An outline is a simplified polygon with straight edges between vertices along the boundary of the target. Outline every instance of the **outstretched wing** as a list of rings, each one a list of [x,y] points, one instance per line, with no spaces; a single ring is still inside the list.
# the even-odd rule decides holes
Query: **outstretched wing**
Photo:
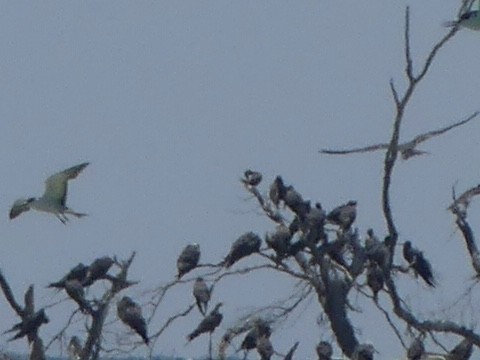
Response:
[[[344,155],[354,153],[358,153],[375,151],[383,149],[388,149],[389,144],[375,144],[377,145],[372,145],[364,147],[351,149],[341,150],[323,149],[319,151],[320,153],[332,155]]]
[[[431,138],[442,134],[454,128],[458,127],[467,123],[475,118],[480,113],[477,111],[465,119],[448,126],[419,135],[412,140],[411,142],[415,144],[415,146],[420,143],[425,141]]]
[[[49,198],[58,202],[65,206],[67,192],[68,186],[67,184],[68,180],[75,179],[79,174],[89,163],[85,162],[62,171],[55,174],[49,177],[45,182],[46,186],[45,191],[43,197]]]

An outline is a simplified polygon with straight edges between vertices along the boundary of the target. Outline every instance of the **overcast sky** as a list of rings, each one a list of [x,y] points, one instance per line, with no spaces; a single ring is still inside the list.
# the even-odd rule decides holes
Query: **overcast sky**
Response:
[[[0,219],[1,239],[0,266],[19,300],[30,283],[35,284],[37,306],[44,306],[65,297],[44,287],[79,262],[90,263],[96,256],[115,255],[126,258],[134,249],[138,253],[131,270],[131,279],[141,279],[143,283],[125,292],[142,302],[141,292],[172,280],[176,272],[176,256],[188,242],[200,242],[204,262],[215,262],[222,258],[237,237],[249,229],[262,235],[274,226],[260,215],[256,203],[246,194],[238,179],[247,167],[263,172],[266,187],[278,173],[307,198],[320,202],[328,209],[355,198],[359,204],[357,227],[363,235],[369,226],[382,236],[386,233],[379,205],[383,153],[337,158],[318,155],[321,147],[348,147],[386,141],[390,133],[394,109],[388,86],[390,78],[403,90],[403,26],[405,5],[411,4],[412,48],[416,66],[422,61],[434,42],[446,34],[441,22],[453,19],[460,1],[345,1],[327,0],[305,1],[0,1],[0,151],[2,162],[0,207],[4,215]],[[430,155],[398,163],[393,176],[392,204],[402,240],[408,239],[424,251],[433,264],[440,285],[434,292],[411,280],[402,282],[401,290],[416,311],[427,314],[448,305],[470,281],[472,273],[451,215],[445,209],[450,201],[452,184],[460,191],[479,183],[479,119],[423,145]],[[442,50],[406,113],[401,139],[460,120],[480,107],[477,80],[480,33],[463,30]],[[70,186],[68,205],[91,216],[63,225],[53,216],[31,212],[9,222],[8,209],[17,197],[42,195],[45,178],[55,172],[84,161],[92,162]],[[250,277],[218,285],[213,301],[224,301],[224,319],[217,337],[252,305],[261,305],[289,292],[293,284],[284,277],[266,272],[256,281]],[[278,351],[284,352],[299,339],[298,359],[312,359],[317,341],[333,339],[327,328],[318,328],[315,319],[322,313],[314,299],[290,320],[277,328],[271,340]],[[360,301],[361,314],[351,314],[360,340],[373,342],[384,360],[402,352],[378,312]],[[180,356],[194,356],[205,352],[208,339],[201,337],[185,347],[185,336],[201,319],[196,312],[177,322],[158,340],[155,352]],[[150,330],[154,333],[168,316],[192,303],[191,288],[188,284],[165,299]],[[67,303],[46,311],[52,321],[40,331],[47,340],[66,319],[74,304]],[[0,302],[1,332],[18,321],[2,296]],[[5,335],[0,342],[6,350],[26,351],[25,340],[7,344]],[[480,206],[474,203],[470,214],[474,228]],[[82,335],[80,322],[67,335]],[[458,319],[456,311],[438,315]],[[137,355],[148,353],[142,346]],[[467,326],[473,321],[466,315]]]

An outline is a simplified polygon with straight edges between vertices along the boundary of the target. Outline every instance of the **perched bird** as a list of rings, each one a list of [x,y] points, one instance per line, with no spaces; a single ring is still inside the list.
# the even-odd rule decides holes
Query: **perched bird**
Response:
[[[455,346],[449,353],[447,359],[448,360],[469,360],[473,352],[473,344],[467,339],[463,339],[460,343]]]
[[[229,253],[226,257],[224,261],[224,266],[227,268],[231,267],[237,261],[252,254],[260,251],[261,242],[261,238],[253,232],[247,232],[238,238],[232,245]]]
[[[292,237],[289,228],[282,224],[277,226],[275,230],[272,234],[267,234],[265,238],[267,245],[275,251],[276,255],[276,261],[281,261],[285,256],[289,254],[290,245],[290,241]]]
[[[182,251],[177,260],[177,269],[178,273],[177,278],[180,279],[184,275],[192,270],[197,267],[200,259],[200,247],[198,243],[194,243],[186,246]]]
[[[326,214],[319,202],[317,202],[314,207],[310,207],[301,226],[302,230],[306,235],[307,240],[311,243],[317,243],[321,240],[326,238],[324,231],[324,227],[326,216]]]
[[[82,285],[86,287],[90,286],[97,280],[104,278],[107,274],[109,270],[114,263],[113,259],[107,256],[98,258],[93,261],[88,268],[87,273],[84,280],[83,279]]]
[[[193,294],[196,300],[197,305],[199,310],[201,314],[205,316],[211,296],[211,290],[206,283],[202,277],[198,277],[194,283],[193,290]]]
[[[476,30],[476,31],[480,30],[480,21],[479,10],[469,10],[463,13],[462,13],[458,19],[459,20],[445,22],[444,25],[447,27],[451,27],[458,26],[470,29],[471,30]]]
[[[258,331],[256,327],[254,327],[246,334],[241,344],[240,349],[245,351],[245,358],[248,351],[249,351],[255,348],[256,348],[256,343],[258,335]]]
[[[333,354],[333,349],[330,343],[325,341],[322,341],[317,345],[316,350],[318,357],[319,360],[331,360],[331,358]]]
[[[374,300],[377,301],[378,293],[379,291],[383,289],[384,283],[384,279],[383,272],[379,266],[375,263],[370,261],[367,267],[367,274],[366,272],[367,282],[368,286],[370,287],[373,293]]]
[[[283,196],[284,203],[290,210],[296,214],[297,214],[302,220],[310,208],[310,202],[304,200],[299,192],[295,190],[293,186],[289,186],[285,188],[285,192]]]
[[[257,342],[256,347],[257,351],[260,356],[261,360],[270,360],[273,354],[274,354],[274,350],[270,340],[269,337],[265,336],[260,336],[257,338]]]
[[[213,333],[215,329],[219,326],[224,316],[219,312],[219,309],[222,305],[222,303],[217,303],[214,309],[206,316],[202,320],[195,330],[187,336],[187,341],[191,341],[203,333]]]
[[[38,330],[41,325],[49,322],[49,320],[45,313],[44,309],[42,309],[30,316],[25,316],[20,323],[15,324],[11,329],[5,332],[10,332],[17,331],[16,335],[7,341],[11,341],[27,336],[28,342],[30,343],[36,339]]]
[[[356,210],[357,202],[352,200],[347,203],[339,206],[333,209],[327,216],[327,220],[334,224],[339,225],[343,230],[348,230],[355,220],[356,216]]]
[[[68,185],[68,180],[75,179],[79,174],[89,163],[86,162],[57,173],[47,178],[45,192],[40,198],[33,197],[25,199],[19,199],[14,202],[9,215],[10,219],[14,219],[22,213],[32,209],[45,212],[52,213],[64,224],[69,220],[66,214],[70,214],[79,218],[87,215],[87,214],[75,212],[66,206],[67,191]]]
[[[367,257],[371,262],[374,262],[381,267],[379,268],[385,269],[387,264],[389,263],[389,250],[385,243],[380,241],[376,236],[373,231],[373,229],[367,229],[367,236],[365,239],[365,253]]]
[[[69,360],[80,360],[81,356],[82,349],[83,347],[80,340],[77,336],[72,336],[72,337],[68,345],[67,349]]]
[[[52,283],[51,283],[47,286],[53,288],[58,288],[60,289],[65,287],[65,283],[70,280],[77,280],[81,282],[83,282],[87,276],[88,268],[90,268],[82,263],[80,263],[77,265],[68,272],[63,278],[56,282]]]
[[[406,241],[403,246],[403,256],[405,259],[413,269],[415,273],[419,275],[430,287],[435,287],[437,281],[435,281],[430,263],[424,257],[422,252],[417,249],[413,248],[410,241]]]
[[[417,136],[411,140],[397,145],[397,150],[405,161],[412,157],[429,153],[425,151],[416,149],[419,144],[431,138],[447,132],[454,128],[458,127],[465,124],[475,118],[480,112],[476,112],[465,119],[448,126],[435,130],[430,131]],[[386,150],[390,147],[390,143],[383,143],[379,144],[346,150],[335,150],[325,149],[318,151],[321,153],[335,155],[344,155],[349,154],[375,151],[380,150]],[[469,27],[465,25],[474,23],[478,21],[478,17],[474,17],[471,15],[464,15],[471,20],[466,19],[463,21],[459,21],[460,25],[467,27]],[[448,22],[448,26],[454,26],[457,22],[454,24]]]
[[[425,348],[423,342],[420,338],[416,338],[411,344],[408,349],[407,352],[407,359],[410,360],[421,360],[425,352]]]
[[[240,180],[246,185],[254,187],[258,185],[259,185],[262,180],[262,174],[258,172],[249,169],[244,172],[244,178]]]
[[[274,181],[271,185],[269,191],[269,195],[270,199],[275,206],[278,207],[279,203],[284,199],[286,188],[283,182],[283,180],[281,176],[277,176]]]
[[[65,282],[65,286],[64,287],[66,292],[72,300],[73,300],[78,304],[81,311],[85,313],[86,312],[91,312],[92,310],[89,302],[85,299],[84,295],[85,295],[84,289],[81,282],[76,279],[72,279],[74,280],[69,280]]]
[[[139,335],[140,335],[146,345],[150,344],[149,343],[149,339],[147,333],[147,327],[146,322],[142,315],[142,310],[140,306],[136,303],[128,296],[124,296],[117,304],[117,314],[121,321],[125,324],[131,328]]]
[[[374,349],[373,345],[369,344],[358,344],[352,356],[352,360],[373,360],[374,358],[375,349]]]
[[[291,348],[288,352],[284,358],[284,360],[293,360],[293,355],[297,348],[299,344],[298,340]]]

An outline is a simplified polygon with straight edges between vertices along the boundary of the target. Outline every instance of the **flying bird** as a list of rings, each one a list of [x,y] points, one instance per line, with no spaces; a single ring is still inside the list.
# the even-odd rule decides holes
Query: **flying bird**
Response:
[[[57,173],[47,178],[45,190],[43,194],[40,198],[31,197],[26,199],[22,198],[15,201],[10,211],[9,216],[11,220],[17,217],[22,213],[31,209],[54,214],[64,225],[70,219],[65,215],[68,214],[79,218],[87,215],[88,214],[76,212],[66,206],[67,193],[68,187],[68,181],[77,177],[80,173],[89,163],[85,162]]]
[[[184,275],[196,268],[199,262],[201,253],[200,252],[200,247],[198,243],[194,243],[186,246],[183,250],[179,256],[177,260],[177,269],[178,273],[177,278],[180,279]]]
[[[125,324],[131,328],[139,335],[140,335],[146,345],[150,344],[149,343],[149,339],[147,335],[147,327],[146,322],[142,315],[142,310],[140,306],[136,303],[128,296],[124,296],[117,304],[117,314],[121,321]]]
[[[81,356],[82,347],[83,347],[80,340],[77,336],[72,336],[72,337],[68,345],[67,350],[69,356],[69,360],[80,360]]]
[[[327,216],[327,220],[334,224],[338,225],[343,229],[347,231],[356,219],[356,210],[357,202],[352,200],[347,203],[339,206],[333,209]]]
[[[431,287],[435,287],[437,281],[435,281],[430,263],[424,257],[422,252],[417,249],[413,247],[410,241],[406,241],[403,246],[403,256],[416,273]]]
[[[68,272],[63,278],[56,282],[51,283],[47,286],[51,288],[56,288],[60,289],[65,287],[65,283],[70,280],[77,280],[81,282],[83,282],[86,278],[89,267],[83,264],[84,263],[80,263],[77,265]]]
[[[418,145],[433,137],[438,136],[447,132],[454,128],[458,127],[465,124],[475,118],[480,112],[476,112],[465,119],[448,126],[439,129],[433,130],[417,136],[411,140],[397,145],[397,149],[400,153],[403,159],[406,160],[417,155],[428,154],[426,151],[415,149]],[[387,150],[391,144],[388,143],[383,143],[379,144],[362,147],[344,150],[323,149],[319,151],[320,153],[334,155],[345,155],[355,153],[359,153],[370,152],[380,150]],[[480,27],[480,20],[479,25]]]
[[[7,341],[12,341],[27,336],[28,342],[30,343],[36,339],[38,330],[41,325],[49,322],[49,320],[45,313],[44,308],[31,315],[27,315],[23,318],[21,322],[14,325],[10,330],[5,333],[17,331],[14,337],[13,337]]]
[[[201,314],[205,316],[211,296],[211,290],[206,283],[202,277],[198,277],[194,283],[193,290],[193,294],[196,300],[196,303]]]
[[[322,341],[317,345],[316,350],[318,357],[319,360],[331,360],[331,358],[333,354],[333,350],[332,346],[329,342],[325,341]]]
[[[244,173],[244,178],[240,180],[246,185],[253,187],[259,185],[262,180],[262,174],[259,172],[248,169]]]
[[[191,341],[203,333],[213,333],[215,329],[219,326],[224,316],[219,312],[219,309],[222,305],[222,303],[217,303],[214,309],[205,317],[202,320],[194,331],[187,336],[187,340],[190,342]]]
[[[252,232],[247,232],[241,236],[232,244],[231,249],[229,253],[226,257],[224,261],[224,266],[227,268],[231,267],[233,264],[243,258],[260,251],[261,241],[259,236]]]
[[[92,263],[88,268],[87,273],[84,280],[83,279],[82,285],[86,287],[90,286],[97,280],[104,278],[107,274],[109,270],[114,263],[113,259],[107,256],[98,258],[92,262]]]

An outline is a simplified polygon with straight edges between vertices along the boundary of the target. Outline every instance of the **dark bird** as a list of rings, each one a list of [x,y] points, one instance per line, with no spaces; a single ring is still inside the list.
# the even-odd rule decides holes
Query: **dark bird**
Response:
[[[72,336],[72,337],[68,345],[67,349],[69,360],[80,360],[81,356],[82,349],[83,347],[80,340],[77,336]]]
[[[377,301],[378,296],[378,292],[383,289],[384,283],[384,279],[383,272],[379,266],[375,263],[370,261],[367,267],[366,278],[367,276],[367,283],[368,285],[371,289],[373,293],[374,300]]]
[[[460,343],[455,346],[454,349],[451,350],[448,355],[448,360],[469,360],[473,352],[473,344],[467,339],[463,339]]]
[[[331,358],[333,354],[333,349],[330,343],[325,341],[322,341],[317,345],[316,350],[318,356],[318,360],[331,360]]]
[[[90,286],[97,280],[105,278],[109,270],[114,263],[113,259],[107,256],[98,258],[92,262],[92,263],[88,268],[86,276],[82,284],[86,287]]]
[[[211,296],[211,290],[206,283],[202,277],[198,277],[194,282],[193,291],[193,295],[195,298],[197,306],[201,314],[205,316]]]
[[[374,349],[373,345],[369,344],[361,344],[357,345],[352,357],[352,360],[373,360],[374,358],[375,349]]]
[[[254,325],[246,335],[241,344],[240,350],[241,349],[247,352],[252,349],[256,348],[257,343],[257,339],[261,336],[270,337],[271,335],[271,329],[267,322],[262,319],[255,319]]]
[[[73,300],[78,304],[81,311],[85,313],[86,312],[92,312],[92,310],[89,302],[85,299],[84,295],[85,295],[84,289],[81,282],[76,279],[72,279],[74,280],[69,280],[65,282],[65,286],[64,287],[66,292],[72,300]]]
[[[14,202],[9,214],[10,219],[13,219],[17,217],[22,213],[32,209],[53,214],[64,224],[69,220],[66,214],[73,215],[79,218],[87,215],[85,214],[76,212],[66,206],[66,202],[68,185],[68,181],[77,177],[80,173],[89,163],[87,162],[72,167],[57,173],[46,179],[44,194],[39,198],[32,197],[27,199],[19,199]]]
[[[465,124],[475,118],[480,113],[476,112],[465,119],[448,126],[435,130],[433,130],[417,136],[411,140],[397,145],[397,149],[400,153],[403,159],[406,160],[414,156],[425,154],[429,152],[415,149],[419,144],[431,138],[445,133],[454,128]],[[378,144],[369,146],[344,150],[338,150],[324,149],[319,151],[321,154],[342,155],[375,151],[380,150],[387,150],[391,144],[388,143]]]
[[[277,176],[274,181],[271,185],[269,191],[269,195],[270,199],[275,206],[278,207],[280,202],[284,199],[286,188],[283,182],[283,180],[281,176]]]
[[[275,230],[272,234],[266,234],[265,240],[268,246],[274,250],[276,254],[276,258],[277,262],[281,261],[289,253],[290,245],[290,241],[292,237],[289,228],[282,224],[277,226]]]
[[[435,281],[430,263],[424,257],[422,252],[417,249],[413,248],[410,241],[405,241],[403,248],[403,255],[405,259],[413,269],[415,273],[421,277],[430,287],[435,287],[437,281]]]
[[[291,348],[288,352],[284,358],[284,360],[293,360],[293,355],[297,348],[299,344],[298,340]]]
[[[197,267],[200,259],[200,247],[198,243],[194,243],[186,246],[182,251],[177,260],[177,269],[178,273],[177,278],[180,279],[184,275],[192,270]]]
[[[56,282],[52,283],[49,284],[48,287],[56,288],[60,289],[65,287],[65,283],[70,280],[77,280],[81,282],[83,282],[87,276],[88,268],[90,268],[82,263],[80,263],[77,265],[68,272],[63,278]]]
[[[222,303],[217,303],[214,309],[206,316],[202,320],[195,330],[187,336],[187,341],[191,341],[203,333],[213,333],[215,329],[219,326],[224,316],[219,312],[219,309],[222,305]]]
[[[420,338],[416,338],[411,344],[408,349],[407,352],[407,359],[410,360],[421,360],[425,352],[425,348],[423,342]]]
[[[244,177],[245,178],[241,179],[244,184],[250,186],[254,187],[258,185],[259,185],[262,180],[262,174],[258,172],[247,169],[244,173]]]
[[[274,350],[270,340],[269,337],[265,336],[260,336],[257,338],[257,342],[256,347],[257,351],[260,356],[261,360],[270,360],[273,354],[274,354]]]
[[[30,344],[37,337],[37,333],[40,326],[49,322],[49,320],[45,313],[44,309],[42,309],[30,316],[25,316],[22,320],[22,322],[16,324],[9,330],[7,332],[17,331],[16,335],[7,341],[12,341],[26,336]]]
[[[239,237],[232,245],[229,253],[226,257],[224,261],[224,267],[228,268],[241,259],[248,256],[252,254],[260,251],[261,242],[261,238],[253,232],[247,232]]]
[[[117,303],[117,314],[121,321],[135,331],[143,340],[145,344],[149,345],[149,339],[147,333],[147,327],[146,322],[142,315],[142,308],[129,297],[125,296]]]
[[[284,203],[290,210],[296,214],[302,219],[310,209],[310,202],[304,200],[299,192],[295,190],[293,186],[289,186],[285,188],[285,192],[283,196]]]
[[[340,226],[343,230],[348,230],[355,220],[356,218],[356,210],[357,202],[352,200],[347,203],[337,207],[330,212],[327,216],[327,220],[336,225]]]
[[[317,243],[321,240],[326,238],[324,231],[324,227],[326,216],[326,214],[319,202],[317,202],[314,207],[310,207],[307,213],[303,222],[302,231],[306,234],[307,240],[311,243]]]
[[[378,239],[375,235],[372,229],[367,229],[367,236],[365,240],[365,253],[367,257],[371,262],[375,262],[382,269],[387,269],[387,265],[389,264],[389,256],[390,252],[386,244]]]
[[[43,342],[41,338],[40,337],[36,337],[33,342],[30,356],[30,360],[46,360],[45,352]]]

